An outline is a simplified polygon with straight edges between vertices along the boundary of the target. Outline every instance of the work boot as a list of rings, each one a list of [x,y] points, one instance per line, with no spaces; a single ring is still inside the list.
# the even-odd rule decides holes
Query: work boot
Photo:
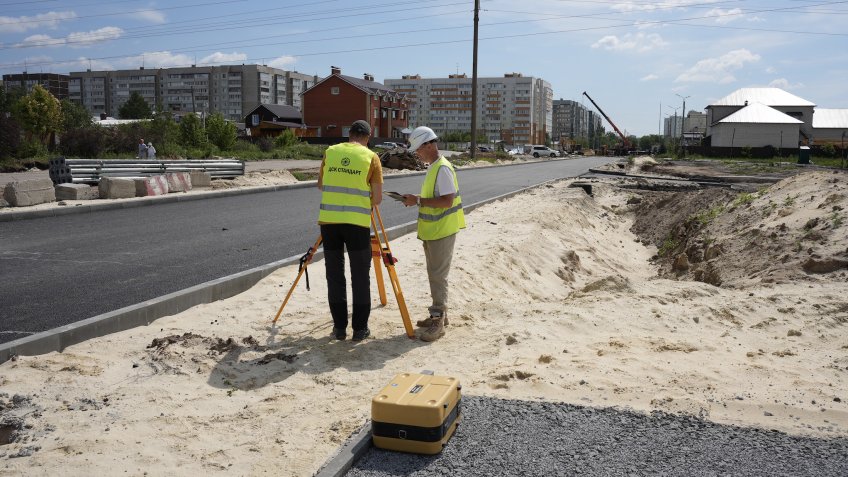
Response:
[[[346,330],[345,328],[333,327],[333,331],[332,332],[331,337],[336,339],[339,340],[345,340],[347,335],[346,334]]]
[[[360,330],[354,330],[352,340],[355,341],[361,341],[370,336],[370,330],[367,328]]]
[[[432,316],[432,314],[429,318],[422,320],[417,321],[416,326],[424,328],[429,328],[432,324],[433,320],[438,316]],[[447,327],[449,323],[445,312],[442,316],[443,320],[443,325]]]
[[[427,342],[431,342],[437,340],[445,334],[444,325],[444,317],[431,317],[431,323],[429,327],[420,334],[420,340]]]

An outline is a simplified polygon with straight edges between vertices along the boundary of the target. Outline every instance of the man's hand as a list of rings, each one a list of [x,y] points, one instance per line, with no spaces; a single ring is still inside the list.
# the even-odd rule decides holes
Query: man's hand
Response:
[[[408,207],[416,205],[418,202],[418,196],[417,196],[413,194],[404,194],[403,197],[403,204]]]

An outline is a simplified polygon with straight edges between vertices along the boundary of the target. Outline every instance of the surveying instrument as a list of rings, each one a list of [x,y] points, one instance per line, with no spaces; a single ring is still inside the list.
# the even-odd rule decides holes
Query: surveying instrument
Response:
[[[371,249],[379,295],[381,305],[386,306],[387,298],[380,262],[384,264],[392,286],[394,294],[398,304],[406,333],[409,338],[415,338],[414,330],[411,323],[402,290],[395,269],[396,258],[392,255],[388,239],[378,207],[374,205],[371,210],[371,224],[375,234],[371,238]],[[307,290],[309,290],[309,281],[307,268],[322,242],[320,233],[317,240],[300,259],[298,274],[274,318],[272,324],[276,323],[292,294],[302,275],[306,275]]]

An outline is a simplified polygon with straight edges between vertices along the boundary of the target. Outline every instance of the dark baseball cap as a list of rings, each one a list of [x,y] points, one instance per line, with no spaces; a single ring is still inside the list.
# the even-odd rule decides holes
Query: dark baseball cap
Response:
[[[355,134],[362,135],[371,135],[371,130],[370,126],[366,121],[362,120],[358,120],[353,122],[350,128],[350,132]]]

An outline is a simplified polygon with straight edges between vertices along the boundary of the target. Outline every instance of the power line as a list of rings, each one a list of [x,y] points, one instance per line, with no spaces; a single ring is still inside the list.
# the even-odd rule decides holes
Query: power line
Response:
[[[621,23],[623,24],[550,31],[482,38],[479,40],[494,40],[508,38],[515,38],[587,31],[631,27],[635,25],[664,24],[698,27],[725,28],[741,30],[772,31],[783,33],[820,35],[839,36],[848,36],[848,33],[831,33],[764,29],[692,24],[686,22],[708,18],[737,15],[741,15],[743,13],[736,13],[706,17],[702,16],[677,19]],[[285,55],[293,57],[300,57],[359,52],[376,51],[391,49],[467,42],[469,40],[450,40],[438,42],[418,43],[380,47],[293,54]],[[29,62],[32,66],[47,65],[74,64],[81,60],[61,60],[45,62]],[[789,7],[750,11],[746,13],[762,13],[784,11]],[[118,55],[109,57],[91,58],[85,60],[104,60],[133,55]],[[330,39],[346,39],[366,37],[370,35],[338,37]],[[848,0],[838,2],[827,2],[814,6],[848,3]],[[506,21],[499,24],[506,24],[535,21],[539,20]],[[10,68],[22,65],[18,64],[0,64],[0,68]],[[317,39],[315,40],[306,40],[292,43],[304,43],[318,41],[324,41],[328,39]],[[469,27],[444,27],[444,29],[457,29]],[[500,25],[496,23],[483,25],[488,26]],[[597,18],[612,21],[618,20],[604,18]],[[431,31],[439,29],[426,29],[425,31]],[[585,17],[577,15],[572,17]]]

